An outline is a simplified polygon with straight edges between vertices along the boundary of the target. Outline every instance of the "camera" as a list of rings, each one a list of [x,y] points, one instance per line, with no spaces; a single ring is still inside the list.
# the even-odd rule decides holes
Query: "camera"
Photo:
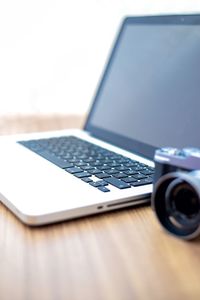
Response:
[[[161,225],[170,233],[180,238],[190,240],[200,235],[200,149],[192,148],[185,148],[181,149],[173,148],[163,148],[156,150],[154,157],[155,167],[154,185],[152,196],[152,207]]]

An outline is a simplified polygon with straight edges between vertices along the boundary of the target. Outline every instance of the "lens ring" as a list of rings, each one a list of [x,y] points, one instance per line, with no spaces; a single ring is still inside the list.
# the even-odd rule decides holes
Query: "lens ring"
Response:
[[[197,194],[195,189],[189,184],[186,181],[179,178],[176,178],[169,184],[166,190],[165,201],[166,209],[170,216],[171,216],[178,222],[180,226],[185,226],[192,227],[198,223],[200,211],[200,201]]]
[[[170,218],[170,214],[165,205],[165,196],[168,185],[174,180],[178,178],[186,181],[191,184],[193,188],[197,191],[198,198],[200,199],[200,194],[198,189],[199,185],[198,179],[197,181],[193,180],[187,173],[179,172],[172,172],[164,175],[154,184],[154,187],[152,195],[152,202],[151,202],[153,210],[154,210],[158,220],[164,228],[165,229],[170,233],[174,235],[183,239],[188,240],[192,239],[196,237],[200,234],[200,215],[199,217],[196,224],[192,226],[189,227],[185,226],[178,227],[174,224]]]

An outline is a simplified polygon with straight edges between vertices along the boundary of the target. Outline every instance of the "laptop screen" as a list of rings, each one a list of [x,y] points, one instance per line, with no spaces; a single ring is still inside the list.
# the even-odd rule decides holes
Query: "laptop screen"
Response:
[[[200,16],[174,16],[127,18],[123,25],[97,93],[86,127],[94,135],[128,150],[152,159],[155,148],[169,146],[181,148],[187,146],[200,147],[200,139],[198,133],[200,126],[200,99]]]

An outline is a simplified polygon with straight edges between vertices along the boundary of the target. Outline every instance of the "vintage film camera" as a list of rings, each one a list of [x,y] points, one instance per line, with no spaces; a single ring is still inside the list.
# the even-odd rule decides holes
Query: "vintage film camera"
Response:
[[[192,148],[184,148],[180,150],[175,148],[161,148],[155,152],[154,158],[155,162],[155,169],[154,186],[152,196],[152,206],[159,221],[166,230],[172,234],[184,239],[192,239],[200,235],[200,149]]]

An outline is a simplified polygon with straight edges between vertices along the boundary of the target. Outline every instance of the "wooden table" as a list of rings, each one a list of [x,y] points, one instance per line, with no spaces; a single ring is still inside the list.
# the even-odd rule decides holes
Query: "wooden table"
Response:
[[[19,299],[60,299],[75,300],[84,299],[91,300],[164,299],[200,299],[200,239],[193,242],[186,242],[175,238],[165,233],[159,225],[150,207],[131,208],[123,210],[61,223],[38,228],[31,228],[24,225],[6,208],[0,203],[0,299],[14,300]],[[1,133],[9,133],[62,128],[81,125],[82,119],[78,117],[55,116],[51,117],[30,117],[6,118],[1,119],[0,128]]]

